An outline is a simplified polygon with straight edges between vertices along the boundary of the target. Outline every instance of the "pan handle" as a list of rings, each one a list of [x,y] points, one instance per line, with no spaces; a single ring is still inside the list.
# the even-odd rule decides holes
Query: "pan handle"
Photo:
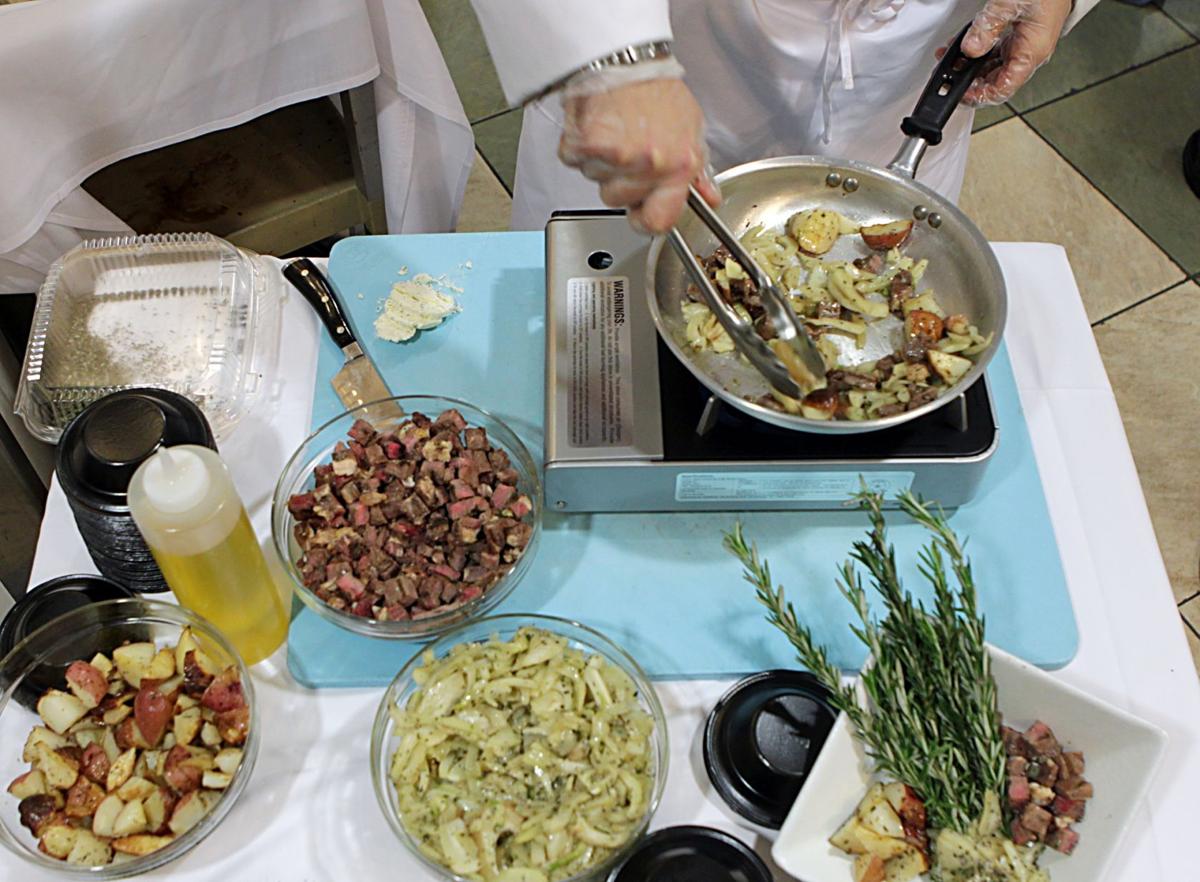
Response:
[[[998,44],[981,58],[970,58],[961,51],[961,44],[970,27],[970,24],[959,32],[936,67],[926,85],[911,115],[904,118],[900,128],[908,137],[889,168],[913,177],[926,146],[935,146],[941,142],[943,129],[974,80],[992,66],[999,55]]]

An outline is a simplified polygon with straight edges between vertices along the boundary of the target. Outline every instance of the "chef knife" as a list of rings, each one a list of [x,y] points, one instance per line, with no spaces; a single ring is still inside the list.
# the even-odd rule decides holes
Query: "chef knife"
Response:
[[[358,341],[344,309],[328,280],[316,265],[306,258],[297,258],[285,264],[283,274],[300,292],[316,311],[323,324],[344,355],[346,362],[330,381],[344,407],[348,410],[380,402],[366,411],[369,420],[377,424],[382,421],[396,421],[404,415],[402,409],[393,402],[381,401],[392,397],[392,393],[375,366]]]

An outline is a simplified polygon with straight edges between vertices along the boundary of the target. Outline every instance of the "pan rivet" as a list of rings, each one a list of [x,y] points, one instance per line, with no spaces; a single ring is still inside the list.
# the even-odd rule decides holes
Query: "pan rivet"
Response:
[[[929,209],[923,205],[917,205],[913,210],[913,217],[919,221],[923,220],[929,215]]]
[[[928,216],[928,222],[931,227],[936,228],[940,227],[942,221],[941,214],[933,213]]]
[[[853,192],[857,190],[859,186],[859,181],[855,178],[847,178],[843,184],[843,189],[847,192]]]
[[[825,181],[828,187],[838,187],[841,183],[841,175],[835,172],[831,172],[826,177]]]

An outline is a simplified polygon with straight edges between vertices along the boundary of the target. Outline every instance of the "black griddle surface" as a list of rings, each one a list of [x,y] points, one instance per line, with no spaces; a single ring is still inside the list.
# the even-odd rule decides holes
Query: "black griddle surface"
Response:
[[[898,458],[925,459],[967,458],[983,454],[992,446],[997,431],[984,377],[965,392],[967,427],[960,430],[948,416],[956,405],[949,404],[932,413],[890,429],[854,434],[819,434],[784,429],[759,421],[723,402],[717,424],[704,436],[695,433],[710,393],[659,339],[658,361],[665,461],[681,462],[704,461],[875,461]]]

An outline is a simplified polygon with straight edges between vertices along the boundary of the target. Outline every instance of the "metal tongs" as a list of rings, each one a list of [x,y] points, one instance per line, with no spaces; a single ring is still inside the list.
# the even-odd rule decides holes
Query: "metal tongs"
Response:
[[[757,264],[738,239],[692,186],[688,196],[688,206],[714,234],[755,283],[776,336],[769,342],[760,337],[751,324],[723,299],[678,229],[673,227],[668,234],[669,241],[707,305],[731,339],[735,346],[778,392],[795,399],[802,399],[810,392],[825,386],[825,363],[810,334],[797,317],[786,296]]]

